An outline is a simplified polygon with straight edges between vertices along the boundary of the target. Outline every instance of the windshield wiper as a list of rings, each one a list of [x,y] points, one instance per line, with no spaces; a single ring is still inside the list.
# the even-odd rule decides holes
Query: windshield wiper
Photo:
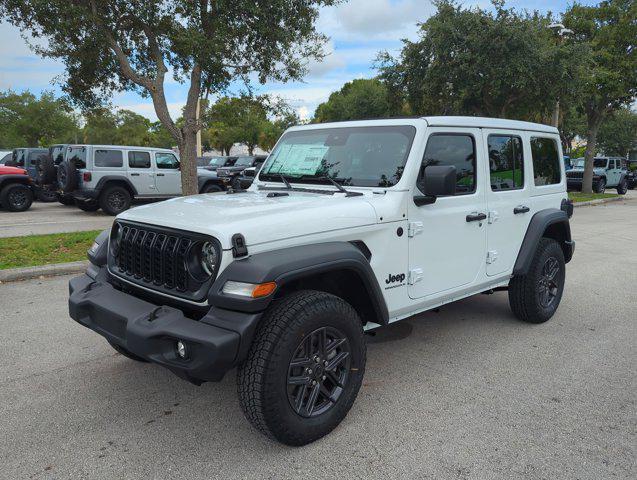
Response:
[[[315,177],[313,176],[307,176],[307,178],[314,178],[320,180],[327,180],[331,183],[337,188],[340,193],[345,193],[347,197],[356,196],[360,196],[364,194],[361,192],[349,191],[346,189],[339,183],[331,177],[327,175],[322,176]]]
[[[286,189],[291,190],[292,188],[292,186],[286,177],[282,174],[279,176],[281,180],[285,185]]]

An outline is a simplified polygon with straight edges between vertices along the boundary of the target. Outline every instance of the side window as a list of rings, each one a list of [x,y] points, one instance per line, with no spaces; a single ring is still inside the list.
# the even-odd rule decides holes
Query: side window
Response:
[[[86,169],[86,151],[85,147],[69,147],[67,153],[67,158],[69,162],[74,162],[77,169]]]
[[[542,186],[546,185],[559,184],[561,180],[561,173],[560,169],[558,147],[556,142],[553,138],[539,137],[531,137],[531,147],[534,175],[534,181],[536,186]]]
[[[615,160],[611,159],[609,159],[608,164],[608,169],[614,169],[615,167]]]
[[[420,176],[426,174],[426,166],[452,166],[456,167],[456,195],[468,194],[475,192],[476,180],[476,170],[475,166],[476,160],[475,142],[472,136],[464,134],[431,134],[428,140],[424,156]]]
[[[17,166],[24,167],[25,163],[24,164],[25,159],[24,157],[24,153],[22,150],[18,150],[15,154],[14,162],[15,161]]]
[[[498,135],[489,135],[488,140],[489,161],[490,169],[490,182],[492,191],[498,191],[520,189],[524,186],[523,158],[522,143],[521,138],[516,136]]]
[[[128,151],[128,164],[130,168],[150,168],[151,163],[150,156],[150,152],[132,151]]]
[[[119,150],[113,150],[97,149],[94,153],[94,167],[101,167],[118,168],[123,166],[123,161],[122,152]]]
[[[35,152],[31,152],[28,156],[29,162],[30,165],[35,166],[37,162],[37,158],[39,157],[39,153]]]
[[[157,168],[162,169],[179,169],[179,162],[173,153],[157,153],[155,154]]]

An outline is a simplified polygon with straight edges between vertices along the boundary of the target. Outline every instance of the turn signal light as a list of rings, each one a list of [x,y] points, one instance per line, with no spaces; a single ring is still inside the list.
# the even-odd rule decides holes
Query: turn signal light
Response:
[[[268,282],[260,284],[256,284],[232,281],[228,281],[224,284],[223,293],[238,296],[252,298],[259,298],[267,296],[274,292],[277,286],[275,282]]]

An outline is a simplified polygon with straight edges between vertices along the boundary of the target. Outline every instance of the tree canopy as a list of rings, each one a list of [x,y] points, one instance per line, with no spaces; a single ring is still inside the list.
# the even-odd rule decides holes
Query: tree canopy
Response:
[[[338,91],[332,93],[327,101],[317,106],[313,122],[323,122],[390,117],[393,113],[389,97],[389,93],[385,84],[377,79],[356,79],[347,83]]]
[[[414,42],[406,40],[397,59],[385,52],[377,57],[380,76],[387,84],[393,95],[403,96],[414,114],[445,115],[475,115],[521,119],[535,118],[548,115],[556,101],[567,88],[575,72],[566,66],[577,62],[578,51],[569,44],[556,42],[552,32],[547,28],[551,20],[550,16],[505,9],[503,0],[493,1],[494,12],[478,8],[466,9],[449,0],[436,2],[437,12],[420,26],[420,38]]]
[[[48,146],[54,143],[65,143],[77,141],[79,130],[78,117],[66,101],[55,97],[52,92],[43,92],[39,98],[29,92],[16,93],[12,91],[0,92],[0,147],[4,148]]]
[[[308,59],[321,58],[323,38],[314,27],[319,7],[333,4],[337,0],[241,0],[223,1],[201,0],[39,0],[0,0],[0,17],[29,32],[37,39],[45,39],[34,48],[40,55],[63,60],[66,71],[61,87],[81,106],[93,108],[100,105],[114,92],[133,90],[151,98],[158,118],[179,147],[182,161],[182,189],[185,194],[196,193],[196,133],[202,127],[197,117],[197,105],[204,92],[221,92],[236,80],[264,82],[269,79],[280,81],[302,78]],[[167,74],[188,86],[183,126],[177,125],[168,110],[164,86]]]

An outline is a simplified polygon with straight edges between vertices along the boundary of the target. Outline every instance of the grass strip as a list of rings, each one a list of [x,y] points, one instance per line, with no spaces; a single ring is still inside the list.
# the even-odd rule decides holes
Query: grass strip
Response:
[[[580,192],[569,192],[568,194],[570,199],[575,203],[589,201],[593,200],[611,198],[618,197],[618,194],[606,193],[600,193],[584,194]]]
[[[35,235],[23,237],[16,237],[0,238],[0,270],[12,268],[35,266],[58,263],[63,263],[87,259],[86,253],[101,230],[76,232],[42,235]]]

